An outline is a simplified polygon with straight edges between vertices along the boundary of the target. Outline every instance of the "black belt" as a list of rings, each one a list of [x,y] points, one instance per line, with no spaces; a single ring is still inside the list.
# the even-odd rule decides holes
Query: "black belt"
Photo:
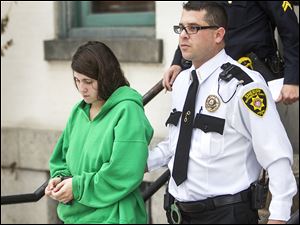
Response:
[[[212,210],[222,206],[233,204],[241,202],[245,202],[250,200],[250,188],[248,188],[248,189],[233,195],[225,195],[217,196],[212,198],[208,198],[204,200],[189,202],[175,202],[181,211],[189,213],[198,212],[209,210]]]

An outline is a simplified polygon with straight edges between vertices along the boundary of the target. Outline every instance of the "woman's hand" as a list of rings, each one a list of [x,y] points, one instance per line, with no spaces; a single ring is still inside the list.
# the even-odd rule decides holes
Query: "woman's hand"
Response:
[[[72,178],[70,178],[63,180],[63,181],[56,185],[56,187],[52,190],[51,194],[50,198],[51,197],[56,200],[65,204],[73,200],[72,183]]]
[[[45,189],[45,195],[51,197],[52,191],[57,185],[58,184],[61,182],[61,178],[60,177],[56,177],[51,179],[50,180],[46,188]]]

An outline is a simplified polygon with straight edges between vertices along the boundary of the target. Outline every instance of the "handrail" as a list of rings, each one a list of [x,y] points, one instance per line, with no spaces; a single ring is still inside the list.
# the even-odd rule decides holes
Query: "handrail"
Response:
[[[151,100],[161,91],[163,90],[163,86],[162,81],[164,80],[161,80],[155,84],[145,95],[144,93],[143,100],[143,104],[144,106]]]
[[[6,204],[26,203],[31,202],[35,202],[39,200],[44,196],[44,192],[47,185],[48,185],[48,181],[46,181],[43,185],[38,188],[34,193],[28,194],[11,195],[7,196],[1,196],[1,205]]]
[[[142,196],[145,202],[156,192],[161,188],[163,184],[165,184],[168,180],[170,176],[170,171],[167,169],[160,177],[149,186],[146,189],[142,194]]]
[[[288,220],[286,224],[299,224],[299,209],[294,213],[293,213],[289,220]]]
[[[1,196],[1,205],[8,204],[13,204],[31,202],[35,202],[39,200],[44,196],[44,192],[46,187],[48,183],[48,181],[46,181],[43,185],[38,188],[34,193],[26,194],[13,195],[5,196]],[[145,105],[151,100],[162,90],[163,90],[162,80],[161,80],[155,84],[143,97],[143,105]],[[155,182],[148,187],[147,190],[150,190],[152,194],[151,195],[155,193],[166,181],[163,180],[165,179],[158,179],[159,182]],[[148,200],[149,197],[150,191],[149,193],[143,194]]]

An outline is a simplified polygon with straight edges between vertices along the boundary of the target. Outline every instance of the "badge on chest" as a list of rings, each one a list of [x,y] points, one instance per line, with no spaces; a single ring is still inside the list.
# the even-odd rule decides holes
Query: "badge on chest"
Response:
[[[205,103],[205,107],[207,111],[212,112],[216,112],[214,111],[218,110],[219,106],[220,106],[220,102],[219,98],[215,95],[209,95],[206,100]]]

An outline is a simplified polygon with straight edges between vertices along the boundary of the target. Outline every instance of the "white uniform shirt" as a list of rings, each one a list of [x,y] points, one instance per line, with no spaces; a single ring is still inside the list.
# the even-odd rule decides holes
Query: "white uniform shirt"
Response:
[[[260,74],[240,65],[230,57],[223,50],[196,70],[199,81],[195,110],[195,114],[200,113],[225,120],[223,134],[216,132],[205,132],[198,128],[193,129],[189,159],[187,179],[178,187],[171,176],[169,184],[169,191],[178,201],[195,201],[226,194],[234,194],[248,188],[252,182],[258,179],[262,167],[267,169],[270,179],[269,187],[273,197],[270,207],[270,219],[277,219],[288,220],[290,215],[291,199],[297,190],[295,180],[291,168],[293,151],[285,130],[281,122],[269,89]],[[148,165],[149,171],[167,165],[172,172],[181,119],[180,118],[176,126],[169,123],[169,136],[149,152]],[[191,82],[191,72],[195,67],[181,72],[173,84],[172,99],[172,110],[182,111],[189,86]],[[218,81],[219,75],[222,71],[221,66],[227,62],[239,66],[252,78],[253,82],[243,85],[235,77],[228,82],[221,80],[218,93]],[[213,112],[209,112],[204,104],[211,94],[215,96],[220,100],[219,108]],[[261,105],[255,105],[254,96],[249,91],[254,90],[264,91],[267,100],[260,101]],[[265,108],[265,112],[261,117],[250,109],[243,100],[244,96],[252,97],[252,106],[261,111]],[[222,101],[221,96],[225,102],[232,98],[227,104]]]

